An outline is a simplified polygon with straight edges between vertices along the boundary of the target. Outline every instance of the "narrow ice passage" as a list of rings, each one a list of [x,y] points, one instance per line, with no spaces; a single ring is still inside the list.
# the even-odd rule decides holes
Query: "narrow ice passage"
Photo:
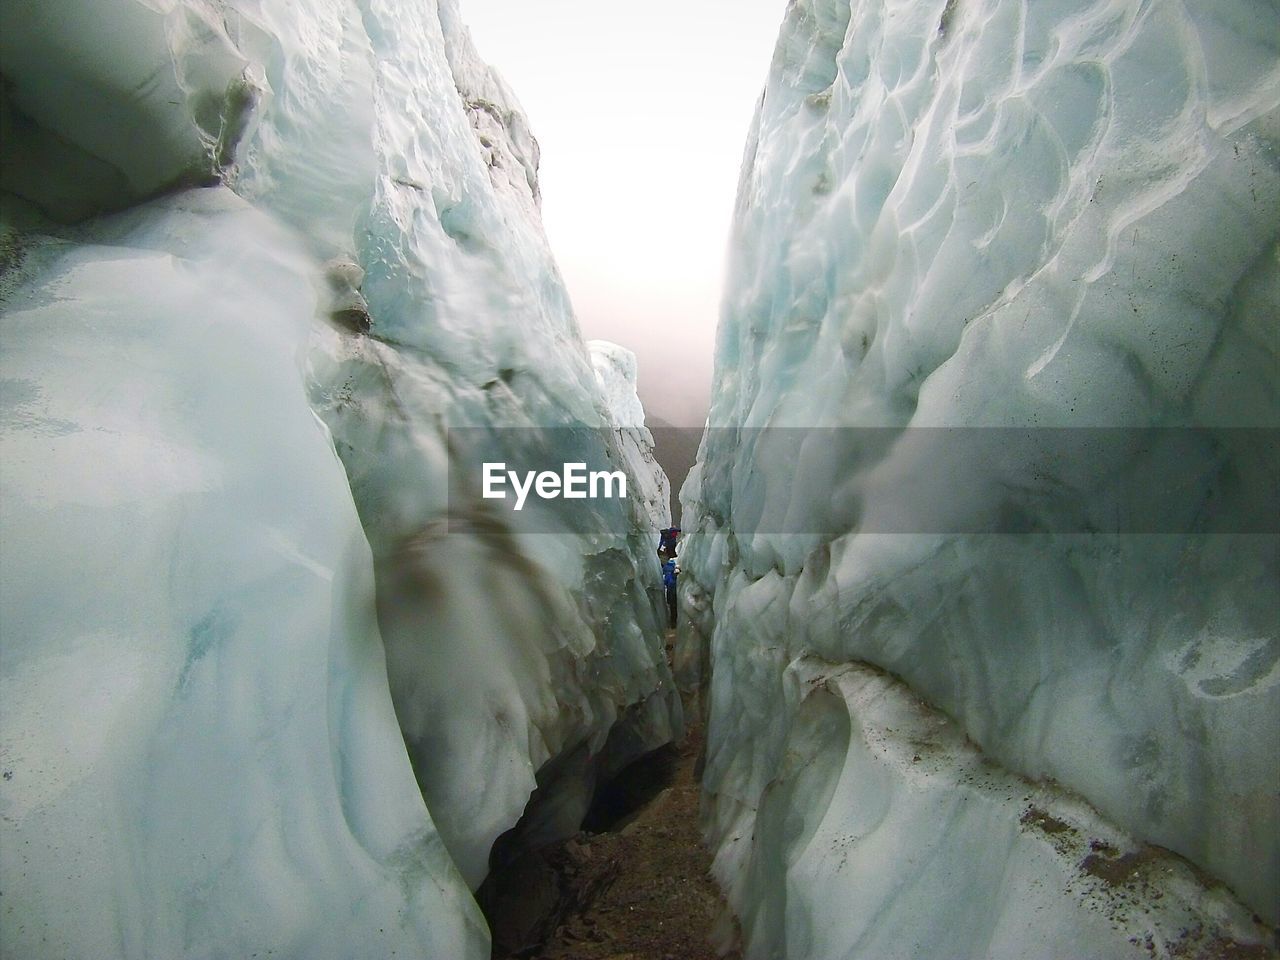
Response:
[[[622,956],[708,960],[737,958],[732,921],[710,874],[710,856],[702,842],[698,826],[700,793],[696,771],[702,748],[702,726],[693,719],[679,745],[660,749],[625,768],[598,795],[580,833],[548,848],[526,853],[495,871],[478,894],[494,935],[494,957],[526,957],[541,960],[605,960]]]
[[[687,481],[661,469],[678,437],[650,429],[631,349],[584,337],[543,229],[538,145],[511,89],[474,51],[458,0],[14,0],[0,11],[0,959],[285,958],[300,960],[737,957],[755,960],[1276,957],[1280,893],[1280,13],[1273,0],[778,0],[780,31],[743,156],[707,422]],[[530,480],[520,510],[484,493],[485,464],[502,464]],[[628,481],[592,497],[560,496],[577,466]],[[658,560],[676,495],[682,529],[676,563]],[[664,575],[678,581],[677,630],[668,634]]]

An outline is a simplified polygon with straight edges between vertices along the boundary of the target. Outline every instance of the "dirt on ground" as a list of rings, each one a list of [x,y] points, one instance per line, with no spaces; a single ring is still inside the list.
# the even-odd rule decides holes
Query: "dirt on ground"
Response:
[[[587,831],[525,860],[504,878],[506,908],[489,918],[494,931],[494,960],[520,957],[540,960],[739,960],[734,922],[709,874],[710,858],[698,831],[699,787],[694,771],[702,748],[702,733],[695,716],[687,716],[690,729],[683,742],[651,756],[632,770],[630,812],[616,823],[594,825],[600,832]]]

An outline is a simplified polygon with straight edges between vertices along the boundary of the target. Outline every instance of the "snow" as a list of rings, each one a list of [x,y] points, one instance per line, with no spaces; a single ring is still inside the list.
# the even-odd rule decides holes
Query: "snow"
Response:
[[[637,498],[499,514],[481,500],[465,440],[479,433],[497,453],[556,455],[566,429],[590,460],[624,458],[539,221],[536,141],[506,85],[474,55],[454,3],[318,0],[290,5],[62,1],[4,7],[4,274],[2,602],[2,951],[17,956],[487,956],[488,933],[469,893],[486,875],[492,841],[517,825],[529,845],[575,830],[598,778],[679,734],[682,715],[661,646],[661,588],[647,505]]]
[[[767,804],[784,833],[826,817],[831,829],[892,796],[894,780],[829,810],[817,781],[788,793],[776,785],[800,722],[783,705],[785,674],[801,658],[870,663],[899,677],[1011,776],[1061,784],[1135,842],[1164,846],[1226,885],[1271,924],[1280,892],[1278,621],[1274,483],[1280,407],[1274,320],[1280,313],[1280,111],[1280,24],[1273,5],[1243,0],[1193,12],[1177,3],[1022,4],[1008,0],[904,5],[852,0],[802,0],[789,7],[744,160],[709,422],[698,466],[685,484],[678,678],[683,686],[708,681],[710,831],[734,905],[752,919],[750,955],[831,956],[817,932],[853,956],[875,957],[926,910],[924,887],[910,886],[907,863],[961,869],[963,843],[993,844],[993,827],[962,818],[947,846],[926,830],[847,831],[888,856],[873,861],[904,893],[892,911],[840,895],[833,862],[813,862],[785,883],[766,866],[767,843],[731,857],[732,838],[761,830]],[[1116,444],[1097,457],[949,456],[943,434],[910,426],[972,429],[1000,428],[1079,449],[1107,434]],[[1079,885],[1045,901],[1048,925],[1078,916]],[[994,898],[1001,871],[973,872],[971,898]],[[812,745],[816,765],[841,769],[844,746]],[[1129,932],[1115,934],[1095,955],[1127,955]],[[937,790],[932,814],[975,801]],[[1021,861],[1003,840],[990,855],[1013,871]],[[1099,534],[1122,508],[1138,520]],[[1011,515],[1032,533],[997,532]]]
[[[587,342],[597,382],[603,395],[610,422],[614,429],[637,495],[642,502],[653,534],[671,526],[670,482],[655,457],[653,436],[645,426],[644,411],[637,393],[637,361],[634,353],[610,341],[592,340]]]

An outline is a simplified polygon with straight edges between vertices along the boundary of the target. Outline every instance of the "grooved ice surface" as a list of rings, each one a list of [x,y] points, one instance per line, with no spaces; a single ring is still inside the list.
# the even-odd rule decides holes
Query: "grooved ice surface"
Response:
[[[26,957],[484,956],[488,937],[468,891],[485,875],[491,843],[518,821],[537,785],[539,801],[522,830],[529,843],[576,828],[597,776],[670,739],[681,721],[658,631],[660,584],[645,507],[636,499],[559,510],[557,534],[523,532],[490,510],[466,481],[450,486],[448,426],[529,428],[495,433],[537,447],[540,427],[575,424],[598,455],[608,413],[539,224],[535,141],[505,85],[474,55],[453,3],[319,0],[293,4],[50,0],[6,5],[0,15],[6,82],[3,93],[4,429],[2,756],[3,951]],[[126,210],[112,219],[58,227],[102,210]],[[175,191],[167,200],[139,204],[159,188]]]
[[[913,3],[800,0],[789,7],[744,161],[709,426],[699,464],[681,493],[692,534],[683,549],[681,683],[712,669],[708,770],[714,840],[724,857],[734,836],[746,837],[795,734],[780,703],[785,668],[799,656],[868,661],[901,676],[916,693],[954,718],[989,757],[1020,776],[1057,779],[1137,838],[1169,848],[1223,881],[1272,924],[1280,891],[1280,616],[1276,536],[1195,535],[1203,511],[1231,510],[1232,477],[1274,477],[1275,450],[1241,449],[1224,430],[1210,449],[1182,451],[1220,481],[1223,501],[1198,500],[1199,491],[1161,489],[1159,462],[1135,456],[1088,466],[1088,486],[1069,469],[1029,476],[992,461],[960,476],[930,459],[924,430],[873,451],[812,444],[791,458],[757,459],[729,428],[785,426],[1211,427],[1279,426],[1277,324],[1280,308],[1280,14],[1273,3],[1072,3],[966,0]],[[1108,476],[1151,476],[1150,510],[1185,518],[1185,534],[1116,536],[1058,533],[1055,509],[1108,510]],[[1015,510],[1028,519],[1028,535],[860,534],[860,516],[873,527],[905,487],[943,524]],[[831,877],[822,868],[784,883],[804,887],[807,914],[778,899],[756,942],[775,943],[784,922],[849,930],[869,918],[823,891]],[[932,841],[909,832],[897,835],[889,871],[931,855]],[[726,859],[720,875],[751,912],[781,876],[749,891]],[[847,530],[842,536],[751,534],[761,519],[787,518],[790,530]],[[807,822],[815,797],[799,789],[786,815]],[[887,911],[875,937],[906,930],[907,914]]]
[[[644,411],[637,393],[637,361],[633,352],[609,341],[591,340],[588,345],[595,374],[627,465],[627,473],[636,487],[636,494],[642,502],[656,543],[657,532],[671,525],[670,496],[670,482],[655,458],[653,437],[645,426]]]
[[[517,462],[525,452],[572,461],[584,456],[545,449],[563,442],[564,429],[540,438],[539,427],[581,428],[581,444],[598,451],[610,418],[544,235],[537,207],[536,150],[522,115],[502,83],[477,59],[453,6],[370,3],[363,20],[376,58],[374,152],[378,177],[355,249],[372,337],[335,329],[316,339],[314,404],[331,427],[373,550],[392,693],[418,778],[446,845],[473,889],[487,873],[492,842],[518,821],[536,785],[542,810],[531,811],[530,843],[576,830],[600,771],[670,740],[681,717],[663,652],[657,610],[660,588],[648,516],[639,500],[533,501],[518,515],[496,513],[480,495],[480,476],[447,469],[476,452],[449,448],[450,440],[483,446],[483,460]],[[405,37],[448,55],[427,57]],[[570,755],[591,758],[581,763],[550,763]]]
[[[300,361],[314,321],[318,272],[298,239],[224,189],[191,192],[99,222],[76,238],[27,248],[23,283],[8,293],[0,336],[4,564],[0,584],[4,647],[0,687],[0,812],[0,953],[15,957],[245,957],[257,954],[341,959],[366,955],[484,956],[488,934],[422,803],[394,716],[374,611],[371,560],[344,474],[324,428],[310,409]]]

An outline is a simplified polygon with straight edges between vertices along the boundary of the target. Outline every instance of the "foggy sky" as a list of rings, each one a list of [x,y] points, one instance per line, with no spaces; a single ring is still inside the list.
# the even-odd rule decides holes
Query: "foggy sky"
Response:
[[[481,56],[497,68],[515,91],[541,147],[542,213],[551,246],[562,270],[585,337],[612,340],[633,350],[639,358],[640,395],[648,414],[678,425],[700,426],[705,418],[728,232],[747,130],[766,76],[787,0],[656,0],[640,5],[599,0],[461,0],[461,11]]]

